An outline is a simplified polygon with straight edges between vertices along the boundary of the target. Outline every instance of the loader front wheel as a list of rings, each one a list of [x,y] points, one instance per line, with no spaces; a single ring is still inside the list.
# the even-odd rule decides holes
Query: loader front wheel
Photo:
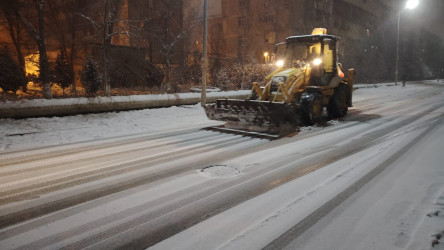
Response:
[[[321,96],[316,94],[312,94],[309,96],[305,96],[305,93],[301,99],[301,102],[302,116],[304,124],[309,125],[317,124],[322,122],[322,113],[323,111],[322,98]]]
[[[333,95],[330,100],[329,104],[327,106],[327,113],[329,118],[339,118],[344,117],[347,113],[348,109],[347,102],[347,96],[345,87],[347,87],[343,84],[340,84],[335,90]]]

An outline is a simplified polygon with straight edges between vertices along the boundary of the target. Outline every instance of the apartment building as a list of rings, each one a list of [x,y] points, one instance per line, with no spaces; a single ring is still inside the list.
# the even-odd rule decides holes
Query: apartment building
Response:
[[[311,32],[312,28],[320,26],[324,27],[328,26],[332,18],[333,0],[316,1],[298,0],[210,0],[209,3],[208,50],[210,59],[215,58],[243,63],[263,63],[269,61],[275,44],[294,34],[306,34]],[[189,0],[184,5],[184,12],[190,13],[192,9],[201,9],[203,0]],[[198,31],[193,33],[190,37],[197,44],[201,43],[202,39],[201,30],[201,25],[196,25]],[[194,22],[202,21],[202,14],[195,17]],[[201,49],[201,47],[192,46],[191,49]]]
[[[378,0],[247,0],[208,0],[210,12],[208,30],[208,49],[210,64],[216,58],[229,63],[235,62],[244,63],[265,63],[271,59],[274,45],[291,35],[310,34],[313,28],[318,27],[327,28],[329,33],[338,35],[342,38],[339,48],[339,59],[348,67],[353,67],[357,69],[363,82],[367,79],[380,80],[389,79],[394,69],[396,50],[396,4],[389,4],[385,1]],[[195,50],[202,51],[202,36],[203,0],[184,0],[184,18],[195,27],[189,37],[190,42],[185,48],[185,53],[190,53]],[[424,33],[418,27],[413,36],[416,41],[419,35]]]

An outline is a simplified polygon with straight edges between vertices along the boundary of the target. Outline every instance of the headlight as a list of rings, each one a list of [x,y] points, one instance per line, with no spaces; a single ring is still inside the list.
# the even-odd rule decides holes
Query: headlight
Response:
[[[318,58],[316,58],[315,60],[314,58],[313,64],[316,66],[320,65],[322,63],[322,59]]]
[[[279,60],[276,62],[276,66],[281,67],[284,65],[284,61],[283,60]]]

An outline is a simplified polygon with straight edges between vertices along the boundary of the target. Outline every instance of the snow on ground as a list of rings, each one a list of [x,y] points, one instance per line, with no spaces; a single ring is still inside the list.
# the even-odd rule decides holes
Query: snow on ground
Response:
[[[444,127],[442,121],[443,107],[384,136],[384,140],[315,171],[270,190],[195,225],[155,245],[152,249],[212,249],[215,245],[222,249],[258,249],[277,238],[339,193],[344,192],[352,185],[372,173],[376,166],[388,166],[384,172],[335,209],[289,245],[290,249],[429,249],[434,235],[444,229],[444,174],[442,165],[443,157],[440,151],[444,146],[442,138]],[[4,153],[32,148],[103,139],[122,136],[164,132],[189,128],[196,128],[220,124],[219,122],[209,121],[200,105],[188,106],[52,118],[37,118],[17,120],[0,119],[0,153]],[[329,142],[342,138],[347,138],[332,145],[332,149],[349,144],[363,136],[362,129],[369,135],[382,127],[389,127],[398,124],[394,116],[360,123],[356,126],[321,135],[316,133],[334,127],[346,126],[346,122],[330,121],[327,127],[302,127],[301,134],[312,133],[312,137],[306,137],[308,147],[303,140],[270,148],[238,157],[226,162],[229,172],[222,165],[189,174],[160,186],[158,190],[145,190],[141,193],[125,198],[137,204],[142,196],[152,199],[164,192],[158,191],[199,183],[205,184],[211,178],[236,178],[259,168],[269,166],[268,162],[295,152],[303,154],[315,148],[327,147]],[[385,108],[389,110],[400,107],[417,93],[430,87],[425,85],[392,86],[388,84],[370,88],[361,88],[354,92],[354,102],[361,108],[389,97],[390,102],[372,111],[377,113]],[[125,202],[110,202],[109,210],[98,208],[85,216],[73,217],[72,221],[82,225],[101,213],[106,214],[117,208],[123,210]],[[294,161],[278,167],[272,171],[284,171],[293,167]],[[263,165],[245,165],[260,158]],[[310,157],[319,157],[315,154],[300,159],[305,161]],[[65,227],[61,222],[54,230]],[[419,107],[416,113],[421,113],[425,108]],[[431,96],[437,100],[443,100],[440,96]],[[392,161],[393,155],[403,155]],[[398,152],[402,148],[406,148],[406,152]],[[411,112],[409,116],[414,116],[416,112]]]
[[[151,249],[173,249],[180,245],[182,249],[212,249],[215,245],[220,249],[260,249],[284,233],[290,228],[309,215],[339,192],[345,189],[372,170],[374,166],[388,158],[396,147],[412,135],[407,135],[392,142],[376,146],[360,152],[312,173],[280,186],[196,225],[150,248]],[[361,247],[332,248],[327,244],[321,244],[317,247],[311,247],[297,248],[301,245],[296,244],[288,249],[366,249]],[[329,237],[323,235],[316,238],[315,243],[324,242],[318,238]],[[384,241],[381,246],[389,246],[388,241]],[[275,150],[284,153],[285,149]],[[345,217],[343,221],[349,221]],[[382,247],[374,249],[385,249]]]
[[[47,118],[11,119],[0,119],[0,151],[9,151],[64,144],[122,136],[127,135],[134,135],[142,133],[149,133],[162,132],[178,129],[196,126],[202,127],[220,124],[220,122],[211,121],[206,118],[205,113],[200,104],[189,106],[154,109],[148,109],[136,111],[118,112]]]
[[[437,234],[444,235],[444,177],[443,156],[435,150],[444,148],[444,141],[442,136],[444,132],[444,125],[441,123],[429,134],[423,138],[419,137],[419,141],[398,160],[391,165],[384,174],[377,177],[375,184],[366,186],[356,194],[356,197],[345,202],[328,216],[324,218],[316,225],[287,247],[286,249],[388,249],[388,245],[392,249],[444,249],[444,244],[432,246]],[[414,136],[414,132],[409,136]]]
[[[149,249],[172,249],[180,244],[181,249],[210,249],[217,245],[219,249],[261,249],[340,194],[347,192],[360,182],[367,184],[363,190],[345,202],[299,238],[288,245],[286,249],[443,249],[431,245],[437,234],[444,230],[444,169],[442,165],[443,155],[435,149],[444,149],[442,116],[444,107],[411,123],[388,135],[382,142],[280,186],[196,225],[154,246]],[[323,145],[329,145],[330,136],[338,136],[344,138],[343,144],[350,144],[363,134],[353,137],[354,130],[360,130],[366,125],[369,134],[383,127],[390,127],[393,122],[389,119],[384,123],[377,125],[372,122],[329,134],[311,136],[311,143],[298,142],[290,147],[277,147],[260,153],[264,155],[284,155],[294,151],[304,155],[304,148],[319,148]],[[355,94],[383,98],[384,94],[402,96],[412,94],[424,88],[414,86],[397,89],[384,87],[368,90],[360,90]],[[379,169],[388,170],[376,177],[376,182],[364,183]],[[260,158],[253,154],[243,157]],[[315,132],[324,128],[312,128]],[[430,127],[423,124],[438,124]],[[297,162],[289,162],[289,167]],[[330,126],[340,125],[335,123]]]

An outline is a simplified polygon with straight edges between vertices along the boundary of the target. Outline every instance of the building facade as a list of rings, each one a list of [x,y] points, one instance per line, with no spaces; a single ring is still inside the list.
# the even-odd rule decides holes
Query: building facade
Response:
[[[265,63],[270,61],[274,45],[291,35],[310,34],[313,28],[318,27],[327,28],[330,34],[338,35],[342,38],[338,49],[340,61],[347,67],[354,67],[358,72],[359,81],[366,82],[392,79],[393,75],[396,55],[396,25],[398,9],[401,5],[400,1],[390,3],[380,0],[245,0],[211,0],[208,7],[214,12],[209,16],[208,35],[208,50],[210,63],[218,58],[228,63]],[[193,13],[193,10],[199,10],[197,15],[188,14],[188,21],[194,15],[195,29],[190,35],[191,46],[185,47],[185,53],[189,53],[194,50],[203,51],[201,46],[202,40],[202,0],[187,0],[184,5],[184,13]],[[419,42],[419,36],[426,37],[427,31],[420,27],[415,27],[415,22],[407,23],[408,28],[414,27],[410,40],[415,39]],[[431,40],[439,40],[439,38],[430,37]]]

